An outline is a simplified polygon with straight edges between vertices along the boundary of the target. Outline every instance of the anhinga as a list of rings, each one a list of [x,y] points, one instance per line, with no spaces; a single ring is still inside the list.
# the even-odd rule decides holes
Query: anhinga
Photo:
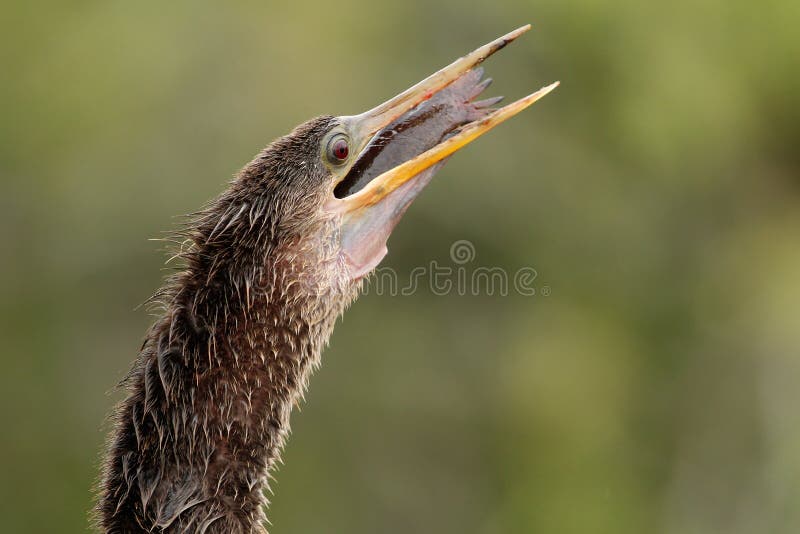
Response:
[[[135,364],[123,383],[129,393],[113,412],[113,426],[102,471],[96,515],[99,528],[108,533],[158,532],[237,533],[264,532],[267,480],[288,435],[290,412],[304,391],[338,316],[356,298],[362,281],[387,253],[386,240],[401,216],[448,156],[551,91],[555,83],[503,108],[491,108],[500,98],[474,101],[491,80],[483,80],[479,63],[527,30],[528,25],[475,50],[388,101],[360,115],[314,118],[269,145],[240,171],[228,189],[197,214],[184,232],[183,267],[156,296],[164,312],[149,330]]]

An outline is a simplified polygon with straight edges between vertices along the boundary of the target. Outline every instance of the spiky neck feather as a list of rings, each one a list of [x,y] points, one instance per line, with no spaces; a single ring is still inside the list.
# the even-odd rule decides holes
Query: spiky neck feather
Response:
[[[242,171],[230,189],[200,214],[185,234],[184,270],[173,277],[159,296],[164,313],[149,331],[135,365],[124,382],[130,394],[117,408],[102,480],[97,512],[100,529],[110,533],[146,532],[262,532],[269,470],[277,460],[289,430],[289,413],[305,389],[310,371],[319,364],[321,351],[330,336],[336,318],[355,297],[358,289],[342,270],[332,237],[336,231],[333,222],[309,217],[296,217],[302,224],[281,219],[281,208],[289,203],[294,213],[316,209],[321,200],[311,195],[293,198],[286,186],[292,172],[310,174],[302,160],[299,169],[282,167],[273,160],[282,151],[269,147]]]

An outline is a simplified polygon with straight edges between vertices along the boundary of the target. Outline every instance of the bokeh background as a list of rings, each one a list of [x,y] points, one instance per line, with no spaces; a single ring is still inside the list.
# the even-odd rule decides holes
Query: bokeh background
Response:
[[[563,82],[557,92],[452,158],[392,236],[386,265],[404,274],[435,259],[446,266],[453,241],[470,240],[477,254],[470,266],[535,267],[537,296],[438,296],[424,287],[411,296],[365,295],[338,326],[301,411],[293,416],[293,433],[274,487],[271,532],[431,533],[800,533],[800,36],[800,5],[796,0],[643,2],[578,0],[529,2],[298,2],[113,2],[6,2],[0,22],[0,321],[1,337],[0,530],[10,533],[84,533],[108,411],[120,395],[115,392],[152,318],[138,308],[165,275],[163,244],[147,240],[175,227],[177,214],[191,212],[220,191],[235,171],[270,140],[316,114],[355,114],[388,97],[476,46],[530,21],[535,29],[487,63],[493,93],[519,97],[555,79]]]

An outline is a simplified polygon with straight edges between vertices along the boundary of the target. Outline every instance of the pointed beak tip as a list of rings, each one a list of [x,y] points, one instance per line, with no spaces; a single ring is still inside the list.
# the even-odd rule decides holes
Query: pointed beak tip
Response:
[[[550,93],[560,86],[560,81],[557,81],[541,88],[530,95],[524,98],[523,100],[529,100],[531,104],[537,101]]]
[[[531,25],[530,23],[516,29],[509,33],[506,37],[512,39],[516,38],[517,37],[530,30],[531,29]]]
[[[540,90],[543,96],[550,93],[551,92],[560,86],[560,81],[556,81],[546,86],[541,89]]]

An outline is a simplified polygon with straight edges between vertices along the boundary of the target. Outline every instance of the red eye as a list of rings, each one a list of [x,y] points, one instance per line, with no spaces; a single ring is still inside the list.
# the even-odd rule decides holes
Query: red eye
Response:
[[[348,157],[349,151],[349,146],[347,141],[344,137],[339,137],[334,139],[330,146],[330,153],[335,161],[339,162],[343,162]]]

